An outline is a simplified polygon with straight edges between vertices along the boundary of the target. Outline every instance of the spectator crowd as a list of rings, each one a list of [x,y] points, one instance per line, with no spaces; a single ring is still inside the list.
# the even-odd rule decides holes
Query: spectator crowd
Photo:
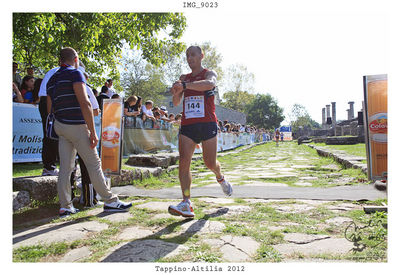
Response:
[[[182,116],[182,113],[174,114],[169,112],[165,106],[155,106],[152,100],[143,101],[140,96],[132,95],[124,101],[124,107],[125,127],[162,129],[174,126],[179,127]],[[22,78],[18,70],[19,66],[17,62],[13,62],[13,102],[38,104],[40,100],[39,93],[40,86],[43,79],[34,76],[34,70],[31,66],[26,69],[26,75]],[[270,138],[273,133],[270,133],[263,128],[259,129],[253,126],[240,124],[233,122],[226,121],[218,121],[218,133],[231,133],[235,134],[244,133],[251,133],[267,134]],[[89,84],[87,84],[97,101],[100,113],[102,111],[104,99],[114,99],[120,97],[113,88],[113,79],[107,79],[99,92]],[[88,74],[85,72],[84,74],[87,80]]]

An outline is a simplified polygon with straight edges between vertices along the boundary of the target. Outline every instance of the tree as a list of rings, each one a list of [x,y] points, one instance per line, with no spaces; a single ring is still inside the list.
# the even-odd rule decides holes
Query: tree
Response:
[[[184,43],[176,41],[181,37],[186,26],[186,19],[183,14],[175,13],[13,13],[13,57],[15,61],[35,67],[43,73],[58,64],[58,55],[61,48],[70,46],[77,50],[81,59],[91,74],[91,82],[96,85],[102,85],[105,79],[103,75],[107,72],[107,76],[119,80],[119,73],[117,69],[118,60],[121,56],[122,46],[126,43],[133,49],[140,49],[144,59],[155,65],[165,64],[166,60],[163,49],[168,47],[171,55],[178,55],[184,48]],[[162,30],[165,38],[157,38]]]
[[[285,119],[282,108],[278,106],[277,101],[269,94],[263,95],[265,94],[256,94],[254,99],[250,104],[246,105],[247,121],[252,124],[258,128],[273,129],[279,127],[281,122]]]
[[[184,49],[179,56],[172,54],[167,46],[164,50],[164,54],[167,60],[165,64],[161,66],[167,86],[171,86],[175,81],[177,81],[182,74],[190,73],[190,68],[187,63],[186,54]],[[212,46],[210,42],[204,42],[197,45],[203,49],[204,55],[202,62],[203,67],[208,69],[213,70],[217,73],[217,85],[218,85],[223,76],[223,70],[220,64],[222,62],[222,58],[221,54],[217,52],[216,48]]]
[[[256,95],[252,94],[251,94],[245,91],[229,91],[231,92],[226,92],[223,94],[223,98],[224,102],[221,103],[221,106],[235,110],[241,112],[245,112],[246,108],[246,105],[250,104],[254,99]]]
[[[317,122],[313,120],[304,106],[300,104],[294,104],[292,107],[291,113],[289,115],[290,121],[291,119],[290,125],[291,123],[292,131],[294,132],[298,131],[299,127],[303,127],[307,126],[313,128],[320,128],[320,126]]]
[[[207,42],[203,42],[203,43],[199,45],[203,51],[204,55],[202,62],[203,67],[208,68],[206,69],[214,70],[217,74],[217,81],[218,81],[222,80],[224,73],[223,75],[223,70],[220,66],[220,65],[222,61],[222,56],[219,52],[218,54],[216,47],[213,47],[209,41]]]
[[[253,73],[249,72],[246,66],[242,64],[235,64],[229,66],[225,73],[223,81],[223,85],[224,91],[232,91],[236,92],[241,91],[245,91],[249,92],[253,91],[254,80],[255,78]]]
[[[122,61],[124,65],[123,71],[121,75],[121,84],[124,89],[126,97],[130,95],[136,95],[142,97],[143,102],[147,100],[151,100],[157,105],[161,104],[164,97],[163,95],[166,90],[166,85],[164,79],[164,75],[162,70],[140,58],[141,54],[137,52],[133,57],[125,57]]]

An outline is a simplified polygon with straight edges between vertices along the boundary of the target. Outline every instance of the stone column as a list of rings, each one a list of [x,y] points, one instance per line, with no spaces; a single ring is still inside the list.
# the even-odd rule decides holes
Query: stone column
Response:
[[[334,125],[335,127],[336,123],[336,102],[331,102],[332,106],[332,125]]]
[[[324,125],[326,124],[326,109],[324,108],[322,108],[322,126],[324,129]]]
[[[354,118],[354,103],[355,102],[351,101],[347,103],[350,105],[349,112],[349,118],[350,116],[349,120]]]
[[[345,110],[347,111],[347,120],[348,120],[352,119],[350,117],[350,109]]]
[[[331,117],[330,114],[330,105],[326,105],[327,118],[330,117]]]

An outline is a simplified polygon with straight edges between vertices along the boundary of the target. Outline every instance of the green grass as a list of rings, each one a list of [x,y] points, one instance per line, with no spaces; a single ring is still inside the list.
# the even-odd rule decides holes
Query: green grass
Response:
[[[320,147],[326,147],[331,149],[338,150],[342,151],[350,155],[364,157],[366,157],[366,145],[362,143],[351,145],[328,145],[317,143],[319,144],[314,144]]]
[[[13,262],[37,262],[44,257],[64,255],[68,250],[78,247],[79,241],[76,241],[71,243],[65,242],[55,243],[47,245],[43,245],[23,246],[13,250]]]
[[[36,176],[40,176],[42,173],[43,168],[43,164],[41,163],[13,163],[13,172],[12,170],[13,177],[19,177]]]
[[[272,246],[264,244],[263,243],[257,251],[257,254],[255,258],[256,262],[281,262],[282,260],[282,256],[275,250],[274,250]]]

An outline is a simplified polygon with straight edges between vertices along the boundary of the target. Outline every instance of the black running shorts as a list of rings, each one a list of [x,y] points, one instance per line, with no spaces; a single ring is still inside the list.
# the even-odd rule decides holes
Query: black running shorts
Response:
[[[180,134],[181,134],[192,139],[195,143],[199,144],[200,142],[205,141],[214,137],[217,135],[217,123],[215,122],[207,122],[205,123],[199,123],[181,126],[180,130]]]

